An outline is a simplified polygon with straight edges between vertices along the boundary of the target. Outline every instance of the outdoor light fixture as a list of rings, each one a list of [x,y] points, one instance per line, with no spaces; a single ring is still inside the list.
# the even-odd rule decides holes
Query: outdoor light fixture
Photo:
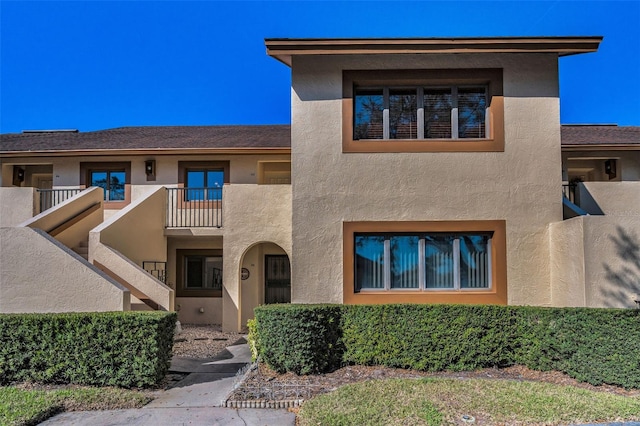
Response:
[[[610,180],[615,178],[617,176],[616,169],[616,160],[614,159],[609,159],[604,162],[605,167],[605,172],[608,176]]]
[[[155,160],[149,160],[145,161],[145,172],[148,181],[151,180],[155,180],[156,168]]]
[[[13,173],[13,182],[12,182],[14,186],[20,186],[20,184],[24,181],[25,177],[25,169],[19,166],[14,166]]]

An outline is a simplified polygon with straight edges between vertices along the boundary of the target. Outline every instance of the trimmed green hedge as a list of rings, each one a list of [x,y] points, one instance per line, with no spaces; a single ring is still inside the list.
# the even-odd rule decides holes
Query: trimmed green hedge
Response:
[[[170,361],[177,314],[164,312],[109,312],[105,313],[35,314],[0,314],[0,385],[18,381],[34,381],[44,383],[69,383],[100,386],[147,387],[159,384],[167,373]]]
[[[514,343],[512,339],[516,326],[510,311],[499,306],[477,305],[427,305],[405,304],[401,305],[354,305],[344,311],[343,320],[344,345],[346,349],[342,359],[350,363],[380,365],[429,371],[450,370],[459,371],[476,369],[489,366],[503,366],[511,364]]]
[[[380,365],[429,371],[451,370],[456,371],[521,364],[533,369],[562,371],[579,380],[596,385],[604,383],[640,389],[640,310],[572,308],[551,308],[479,305],[271,305],[256,309],[256,331],[259,354],[270,366],[279,372],[290,371],[300,374],[331,371],[345,364]]]
[[[255,309],[255,325],[256,343],[260,356],[267,361],[272,368],[279,372],[291,371],[297,374],[311,374],[330,371],[339,367],[344,350],[341,345],[341,331],[340,322],[342,305],[312,305],[284,304],[282,305],[266,305]]]

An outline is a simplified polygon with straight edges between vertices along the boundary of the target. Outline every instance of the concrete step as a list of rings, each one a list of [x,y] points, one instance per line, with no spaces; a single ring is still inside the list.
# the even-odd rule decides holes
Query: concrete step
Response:
[[[81,246],[81,245],[73,248],[71,249],[86,260],[88,260],[88,250],[89,252],[88,246]]]
[[[131,306],[131,311],[153,311],[153,309],[146,304],[144,303],[131,303],[130,308]]]

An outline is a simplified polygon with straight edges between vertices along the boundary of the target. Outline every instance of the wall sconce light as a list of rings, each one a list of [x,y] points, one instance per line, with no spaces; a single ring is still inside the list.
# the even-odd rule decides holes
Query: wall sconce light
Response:
[[[12,182],[14,186],[20,186],[23,181],[24,181],[25,177],[25,169],[19,166],[14,166],[13,171],[13,182]]]
[[[604,162],[605,167],[605,173],[609,176],[609,180],[614,179],[617,175],[616,167],[617,163],[616,159],[609,159]]]
[[[148,181],[151,180],[155,180],[156,168],[156,164],[155,160],[148,160],[146,161],[145,162],[145,172]]]

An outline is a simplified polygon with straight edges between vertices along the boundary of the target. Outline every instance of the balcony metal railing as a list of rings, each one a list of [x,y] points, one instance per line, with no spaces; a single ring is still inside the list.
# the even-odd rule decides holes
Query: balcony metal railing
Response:
[[[222,225],[222,188],[166,188],[167,192],[167,205],[166,228],[199,227],[213,227],[220,228]]]
[[[166,262],[158,261],[143,261],[142,264],[143,269],[151,275],[166,285]]]
[[[40,213],[54,206],[63,202],[82,191],[82,189],[75,188],[77,189],[37,189],[39,197],[39,203]]]
[[[575,192],[577,184],[573,183],[569,183],[567,184],[563,184],[563,196],[573,203],[576,204]]]

